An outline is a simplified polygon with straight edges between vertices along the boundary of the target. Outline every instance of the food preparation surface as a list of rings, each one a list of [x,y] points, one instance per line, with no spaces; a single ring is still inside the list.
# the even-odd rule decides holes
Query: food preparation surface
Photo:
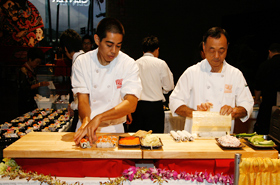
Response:
[[[23,137],[6,148],[3,152],[3,157],[20,158],[109,158],[132,159],[142,159],[142,152],[140,147],[136,148],[120,148],[116,147],[112,148],[96,148],[96,144],[91,148],[82,149],[78,146],[76,146],[73,140],[74,132],[32,132]],[[104,135],[116,135],[129,136],[129,134],[101,134]]]
[[[254,157],[263,157],[278,158],[278,151],[272,148],[266,149],[267,150],[259,149],[254,149],[247,145],[245,140],[242,140],[246,146],[239,149],[228,149],[220,147],[215,139],[211,139],[203,140],[201,139],[188,142],[175,142],[173,138],[168,134],[157,134],[161,139],[163,143],[163,147],[159,149],[147,150],[143,149],[143,158],[146,159],[224,159],[234,159],[236,153],[241,153],[243,158]]]
[[[229,159],[233,159],[235,153],[240,153],[244,157],[263,157],[278,158],[278,151],[272,148],[266,149],[258,149],[248,146],[244,140],[246,146],[240,149],[227,149],[220,147],[215,139],[201,140],[202,139],[189,142],[175,142],[173,138],[168,134],[154,134],[160,137],[163,144],[163,146],[159,148],[151,150],[147,149],[142,149],[139,147],[133,148],[129,147],[127,148],[123,147],[107,148],[96,148],[95,144],[92,148],[83,149],[74,145],[73,139],[74,133],[70,132],[32,132],[23,137],[6,148],[3,152],[3,157],[18,158],[108,158],[131,159],[223,159],[221,158]],[[129,136],[129,134],[102,134],[106,135]]]

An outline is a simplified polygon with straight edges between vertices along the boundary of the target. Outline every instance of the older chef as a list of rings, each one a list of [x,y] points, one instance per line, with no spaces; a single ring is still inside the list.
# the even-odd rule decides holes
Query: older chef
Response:
[[[227,33],[224,29],[217,27],[213,27],[206,32],[203,38],[203,49],[206,59],[186,69],[178,81],[176,86],[170,97],[170,108],[174,116],[175,114],[186,117],[185,126],[185,130],[191,132],[192,124],[192,112],[196,110],[203,111],[209,110],[215,112],[220,112],[221,115],[227,115],[231,114],[233,118],[239,118],[244,122],[249,118],[251,113],[252,113],[254,102],[253,98],[241,71],[234,67],[228,64],[225,60],[227,54],[228,44],[228,37]],[[234,126],[234,119],[232,122],[231,133],[233,132]]]
[[[96,132],[119,133],[123,133],[124,129],[123,125],[126,121],[126,116],[135,111],[142,88],[137,65],[134,60],[124,53],[120,51],[122,45],[124,33],[124,29],[121,23],[117,20],[113,18],[103,18],[97,26],[97,31],[94,37],[94,39],[99,48],[88,52],[78,57],[73,66],[72,80],[73,92],[78,95],[78,107],[80,120],[77,125],[76,132],[74,139],[75,143],[79,144],[80,140],[86,135],[88,135],[90,143],[93,143],[96,139]]]

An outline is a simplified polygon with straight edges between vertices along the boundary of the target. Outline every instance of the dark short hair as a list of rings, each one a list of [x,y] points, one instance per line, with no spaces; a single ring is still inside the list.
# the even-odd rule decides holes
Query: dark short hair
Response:
[[[122,26],[121,22],[114,18],[104,18],[98,23],[96,32],[101,42],[102,40],[102,39],[106,37],[107,32],[116,33],[122,34],[123,36],[125,35],[125,31],[123,25]]]
[[[270,45],[269,50],[270,51],[274,53],[280,53],[280,44],[278,43],[274,43]]]
[[[143,52],[149,52],[147,51],[154,52],[158,47],[159,49],[159,41],[157,37],[152,35],[147,37],[146,36],[143,40],[142,45]]]
[[[229,38],[228,34],[225,29],[218,27],[214,27],[210,28],[204,35],[203,38],[203,42],[206,43],[208,37],[216,38],[216,39],[220,38],[222,34],[225,35],[226,38],[228,43],[229,43]]]
[[[84,39],[89,39],[92,44],[94,43],[94,40],[92,36],[88,34],[87,34],[82,37],[82,41],[86,40]]]
[[[77,52],[82,49],[82,41],[81,37],[75,30],[71,29],[67,29],[61,34],[60,39],[60,46],[63,52],[65,47],[66,47],[69,53],[73,52]]]
[[[27,60],[31,59],[31,61],[32,61],[38,58],[42,60],[43,60],[45,56],[43,51],[39,48],[35,47],[31,47],[31,49],[30,47],[27,53]]]

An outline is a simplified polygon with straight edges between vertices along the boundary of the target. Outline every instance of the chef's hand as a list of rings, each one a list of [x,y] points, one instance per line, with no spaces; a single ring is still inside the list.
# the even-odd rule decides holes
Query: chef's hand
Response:
[[[71,104],[68,104],[67,110],[71,118],[72,117],[74,116],[74,111],[71,107]]]
[[[228,105],[223,105],[225,106],[221,107],[220,112],[221,115],[228,115],[232,113],[233,112],[233,108],[232,107]]]
[[[127,118],[126,124],[130,125],[131,124],[133,119],[132,120],[132,116],[133,115],[129,114],[128,113]]]
[[[231,106],[225,105],[221,108],[220,113],[222,115],[227,115],[231,114],[232,118],[241,118],[246,116],[247,114],[247,112],[245,108],[240,106],[232,108]]]
[[[210,110],[210,108],[214,105],[212,103],[208,102],[204,103],[200,104],[202,105],[197,105],[197,110],[200,111],[206,111]]]
[[[44,82],[40,82],[40,86],[49,86],[49,82],[47,81],[42,81]]]
[[[246,116],[247,116],[247,110],[243,107],[240,106],[233,108],[232,114],[231,112],[233,118],[242,118]]]
[[[87,135],[89,139],[89,141],[91,145],[97,140],[96,131],[101,121],[99,116],[98,115],[94,117],[84,128],[80,128],[76,133],[74,137],[74,142],[75,140],[76,145],[79,145],[81,139]]]

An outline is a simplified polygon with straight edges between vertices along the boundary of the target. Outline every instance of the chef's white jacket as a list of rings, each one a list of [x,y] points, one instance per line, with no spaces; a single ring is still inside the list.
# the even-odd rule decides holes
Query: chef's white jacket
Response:
[[[142,57],[137,60],[136,61],[137,64],[139,68],[139,74],[142,84],[142,88],[143,88],[140,100],[149,101],[161,101],[165,102],[165,98],[163,94],[163,93],[166,94],[170,91],[174,89],[174,86],[173,75],[165,61],[162,60],[156,57],[151,53],[145,53]]]
[[[97,57],[98,47],[96,50],[90,51],[78,57],[73,65],[72,70],[72,90],[74,94],[79,93],[89,94],[89,100],[91,111],[90,119],[92,119],[97,115],[102,113],[114,107],[122,102],[125,95],[129,94],[134,95],[139,99],[141,92],[142,88],[141,83],[139,76],[139,70],[137,65],[134,60],[124,53],[120,51],[117,57],[108,65],[104,66],[99,63]],[[97,131],[100,132],[124,132],[122,123],[126,122],[126,116],[118,119],[106,121],[101,123]],[[79,119],[76,130],[82,125]]]
[[[227,105],[233,107],[240,106],[244,107],[247,111],[247,116],[240,119],[244,122],[250,117],[253,110],[254,101],[245,79],[241,71],[234,67],[230,65],[224,61],[222,71],[221,73],[214,73],[210,72],[211,68],[206,58],[200,62],[188,68],[182,75],[179,79],[174,90],[170,96],[170,103],[169,107],[175,117],[177,114],[175,113],[176,109],[182,105],[185,105],[191,108],[196,110],[198,105],[202,103],[208,102],[213,103],[213,108],[210,109],[210,111],[219,112],[222,106]],[[192,124],[192,118],[187,117],[185,123],[185,130],[191,132]],[[234,120],[232,120],[231,133],[233,132],[234,126]]]

